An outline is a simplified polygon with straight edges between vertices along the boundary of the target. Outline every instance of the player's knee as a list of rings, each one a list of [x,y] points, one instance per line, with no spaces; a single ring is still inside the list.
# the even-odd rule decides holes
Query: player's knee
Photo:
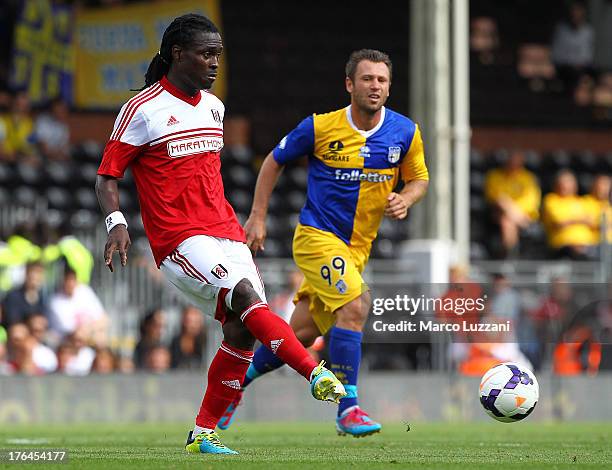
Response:
[[[231,305],[233,310],[238,313],[242,312],[250,306],[261,300],[259,296],[248,279],[244,278],[236,284],[232,292]]]
[[[361,331],[366,322],[371,304],[371,296],[369,291],[366,291],[357,298],[345,305],[336,312],[336,323],[339,327],[349,329],[355,331]]]
[[[303,346],[307,348],[313,345],[317,337],[321,334],[317,330],[313,330],[312,328],[303,328],[295,330],[295,334],[297,338]]]
[[[228,312],[226,319],[222,327],[225,342],[236,348],[246,350],[253,350],[255,339],[254,337],[242,322],[237,314]]]

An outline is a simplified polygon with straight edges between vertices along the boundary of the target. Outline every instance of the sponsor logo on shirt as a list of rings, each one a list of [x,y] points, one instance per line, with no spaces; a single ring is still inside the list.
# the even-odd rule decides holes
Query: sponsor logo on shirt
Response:
[[[341,150],[344,148],[344,144],[341,141],[338,140],[330,142],[329,146],[329,150],[332,151],[336,152]]]
[[[338,169],[335,172],[335,179],[343,181],[364,181],[377,183],[382,182],[391,181],[394,176],[387,174],[382,174],[374,172],[364,173],[360,170],[356,169],[345,171]]]
[[[340,154],[339,152],[344,149],[344,145],[341,141],[337,140],[329,143],[328,146],[329,152],[323,154],[322,157],[324,161],[329,161],[350,162],[350,154]]]
[[[173,158],[178,158],[191,155],[208,152],[219,152],[223,147],[223,141],[222,137],[214,136],[201,136],[197,137],[194,137],[182,139],[172,140],[167,143],[167,147],[168,155]]]
[[[336,153],[327,153],[322,156],[323,160],[326,161],[332,161],[349,162],[350,160],[350,156],[348,155],[340,155]]]

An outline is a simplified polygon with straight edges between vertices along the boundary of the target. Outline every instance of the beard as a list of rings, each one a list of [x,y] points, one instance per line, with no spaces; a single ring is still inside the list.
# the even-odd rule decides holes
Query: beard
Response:
[[[370,114],[376,114],[384,105],[387,99],[382,98],[375,104],[371,103],[367,95],[362,95],[364,96],[359,96],[355,103],[360,110],[365,113]]]

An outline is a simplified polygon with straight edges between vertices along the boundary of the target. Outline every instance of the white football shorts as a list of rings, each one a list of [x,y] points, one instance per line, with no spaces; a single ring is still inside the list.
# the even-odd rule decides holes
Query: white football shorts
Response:
[[[251,253],[246,244],[232,240],[203,235],[196,235],[185,240],[168,256],[162,262],[160,268],[168,280],[187,296],[187,298],[205,313],[212,316],[223,323],[225,318],[225,307],[230,307],[232,290],[238,282],[245,278],[249,280],[262,301],[266,302],[264,285]],[[224,293],[225,301],[225,306],[220,304],[220,293]]]

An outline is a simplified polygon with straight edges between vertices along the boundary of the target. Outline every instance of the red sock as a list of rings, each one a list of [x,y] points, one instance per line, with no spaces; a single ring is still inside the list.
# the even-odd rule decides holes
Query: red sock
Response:
[[[263,302],[257,302],[246,309],[241,315],[241,319],[250,332],[264,345],[274,353],[283,361],[307,379],[310,380],[310,374],[317,364],[297,338],[289,325],[281,318],[270,310],[267,304]]]
[[[240,392],[242,382],[253,356],[253,351],[241,350],[222,342],[209,368],[207,388],[198,414],[196,418],[196,425],[203,428],[214,429],[227,408]]]

